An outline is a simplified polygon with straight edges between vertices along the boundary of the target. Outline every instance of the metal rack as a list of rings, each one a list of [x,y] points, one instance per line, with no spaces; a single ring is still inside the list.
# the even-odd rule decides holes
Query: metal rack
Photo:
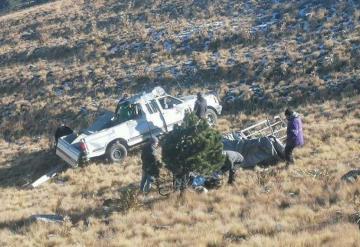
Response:
[[[250,126],[244,129],[238,131],[234,131],[223,136],[229,139],[237,139],[233,136],[237,136],[238,138],[247,139],[253,139],[268,136],[274,136],[278,139],[282,141],[286,139],[286,132],[287,124],[285,120],[279,116],[275,116],[275,117],[271,119],[267,119]]]

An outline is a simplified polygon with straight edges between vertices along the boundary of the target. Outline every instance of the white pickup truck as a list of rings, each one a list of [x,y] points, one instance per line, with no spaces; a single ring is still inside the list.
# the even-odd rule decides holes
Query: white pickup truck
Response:
[[[196,100],[196,96],[186,96],[178,98],[167,94],[161,87],[156,87],[149,93],[139,94],[125,100],[120,100],[114,113],[108,111],[97,119],[90,127],[82,131],[81,134],[73,133],[61,136],[57,139],[56,154],[70,165],[76,167],[80,163],[86,160],[104,155],[111,162],[121,163],[127,155],[128,150],[133,147],[144,142],[152,135],[157,136],[172,130],[175,125],[182,122],[186,111],[192,111]],[[207,114],[207,119],[210,125],[214,125],[217,120],[217,115],[221,114],[222,108],[216,96],[212,94],[208,94],[203,96],[206,99],[208,107]]]

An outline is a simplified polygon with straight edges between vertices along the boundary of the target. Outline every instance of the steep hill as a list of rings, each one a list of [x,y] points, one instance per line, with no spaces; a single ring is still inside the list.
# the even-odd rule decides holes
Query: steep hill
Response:
[[[360,5],[357,1],[293,0],[258,1],[208,0],[122,0],[61,0],[0,16],[0,188],[2,203],[0,209],[0,245],[74,245],[99,246],[137,245],[199,245],[215,246],[236,245],[271,246],[356,245],[360,240],[357,223],[359,219],[359,181],[346,185],[339,182],[341,175],[359,165],[360,97]],[[226,112],[220,120],[219,130],[237,129],[281,111],[289,104],[303,115],[307,145],[296,153],[297,165],[287,170],[270,169],[240,172],[236,186],[223,188],[205,195],[188,194],[182,202],[175,196],[163,201],[154,199],[144,204],[133,198],[127,198],[124,192],[140,180],[140,163],[136,153],[122,166],[107,166],[100,161],[84,168],[64,171],[55,181],[35,190],[25,190],[21,188],[59,162],[50,149],[52,134],[57,125],[64,121],[76,129],[87,124],[102,107],[114,108],[115,101],[125,92],[132,93],[150,88],[159,84],[172,93],[193,92],[200,90],[217,90],[222,97],[228,90],[234,94],[236,115]],[[38,213],[56,213],[69,216],[70,220],[61,225],[49,225],[27,221],[28,217]],[[129,212],[119,206],[111,209],[102,205],[108,198],[120,202],[132,199],[132,207]]]
[[[355,93],[359,91],[359,61],[360,33],[358,3],[350,1],[240,1],[227,1],[120,1],[86,1],[82,2],[62,1],[4,16],[0,20],[2,28],[0,35],[0,78],[1,106],[3,119],[1,126],[17,136],[29,134],[29,126],[34,135],[43,133],[43,127],[51,126],[50,121],[67,111],[70,115],[81,106],[88,106],[90,99],[108,106],[110,97],[117,98],[122,91],[137,91],[158,83],[169,89],[203,87],[214,89],[239,86],[248,100],[253,96],[265,104],[294,102],[337,95],[341,92]],[[44,113],[48,116],[40,126],[25,119],[27,115],[20,114],[22,105],[33,118]],[[19,129],[5,126],[17,121]],[[48,99],[44,109],[43,98]]]

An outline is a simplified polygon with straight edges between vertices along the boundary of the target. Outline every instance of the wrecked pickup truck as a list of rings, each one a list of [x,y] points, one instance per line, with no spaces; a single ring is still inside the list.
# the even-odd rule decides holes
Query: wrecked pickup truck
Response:
[[[104,155],[111,162],[121,163],[125,158],[129,149],[142,143],[153,135],[157,136],[172,130],[176,124],[180,124],[183,120],[186,111],[192,111],[196,100],[196,96],[186,96],[178,98],[167,94],[161,87],[156,87],[149,93],[139,94],[124,100],[120,100],[114,112],[107,111],[101,116],[89,127],[78,134],[72,131],[67,130],[64,135],[58,135],[56,142],[56,154],[71,166],[76,167],[80,163],[87,160]],[[214,125],[217,120],[217,115],[221,114],[222,108],[216,96],[212,94],[208,94],[203,96],[207,101],[208,106],[207,113],[207,119],[210,125]]]

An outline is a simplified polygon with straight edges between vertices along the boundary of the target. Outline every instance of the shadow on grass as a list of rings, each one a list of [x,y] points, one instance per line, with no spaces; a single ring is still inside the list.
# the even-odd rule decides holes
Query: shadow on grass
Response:
[[[160,196],[152,196],[146,200],[142,200],[139,192],[139,188],[138,183],[131,183],[127,185],[119,188],[119,196],[115,198],[111,198],[103,200],[102,204],[95,208],[91,207],[80,210],[64,211],[60,210],[53,215],[47,216],[52,217],[57,216],[61,217],[65,216],[69,218],[73,225],[75,225],[81,222],[86,226],[90,225],[89,219],[94,218],[98,219],[106,224],[109,224],[109,216],[115,213],[125,214],[130,210],[134,210],[145,207],[150,208],[155,203],[159,201],[167,199],[167,197]],[[0,221],[0,229],[7,229],[15,233],[21,233],[27,231],[30,226],[37,221],[33,215],[28,218],[21,218],[21,219],[3,222]],[[49,224],[60,224],[63,222],[49,222]]]
[[[3,229],[7,229],[13,232],[14,233],[20,233],[25,230],[29,226],[33,223],[34,223],[34,219],[28,219],[22,218],[22,219],[10,221],[2,222],[0,222],[0,230]]]
[[[145,200],[139,190],[139,185],[136,181],[136,183],[131,183],[125,186],[119,188],[118,193],[120,194],[114,198],[109,198],[102,201],[102,205],[100,205],[96,208],[88,208],[84,210],[75,211],[69,212],[62,212],[69,216],[73,224],[76,224],[82,221],[87,225],[89,217],[94,217],[103,220],[107,223],[107,219],[110,215],[114,213],[118,213],[125,214],[130,210],[134,210],[146,207],[147,208],[151,208],[154,203],[164,200],[168,198],[157,194],[153,194]]]
[[[7,187],[21,187],[25,188],[33,182],[48,172],[61,162],[59,158],[58,159],[53,150],[43,150],[30,153],[21,153],[16,154],[14,158],[5,162],[0,167],[0,187],[6,188]]]

